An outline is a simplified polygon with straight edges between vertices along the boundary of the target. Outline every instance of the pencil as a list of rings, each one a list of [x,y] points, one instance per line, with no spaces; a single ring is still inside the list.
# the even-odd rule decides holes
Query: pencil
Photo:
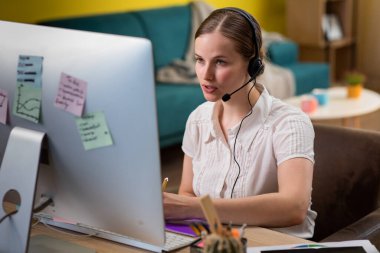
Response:
[[[169,180],[167,176],[166,178],[164,178],[162,185],[162,191],[164,192],[166,189],[168,181]]]
[[[189,225],[190,227],[194,232],[197,236],[201,236],[201,230],[199,230],[199,229],[195,223],[190,223]]]

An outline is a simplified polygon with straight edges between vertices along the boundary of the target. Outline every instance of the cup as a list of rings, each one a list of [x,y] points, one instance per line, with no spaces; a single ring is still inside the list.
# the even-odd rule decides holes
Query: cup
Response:
[[[316,98],[312,95],[305,95],[301,97],[301,110],[306,113],[310,113],[314,112],[317,108],[318,106],[318,102]]]
[[[328,104],[329,98],[326,90],[324,89],[313,89],[312,94],[317,100],[319,105],[322,106]]]

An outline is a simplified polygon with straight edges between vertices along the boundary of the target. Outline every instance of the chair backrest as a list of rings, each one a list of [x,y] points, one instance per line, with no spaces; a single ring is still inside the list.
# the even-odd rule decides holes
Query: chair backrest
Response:
[[[318,241],[354,222],[374,210],[379,206],[380,186],[380,133],[378,132],[332,126],[320,125],[315,125],[315,160],[312,199],[312,209],[318,212],[313,240]]]

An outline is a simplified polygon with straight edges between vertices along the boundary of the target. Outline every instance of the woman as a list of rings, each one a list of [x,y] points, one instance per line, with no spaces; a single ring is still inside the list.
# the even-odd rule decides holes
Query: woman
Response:
[[[289,106],[269,95],[264,86],[256,82],[256,78],[264,70],[261,61],[263,56],[260,26],[251,15],[236,8],[217,9],[200,25],[195,36],[195,53],[196,63],[195,68],[206,102],[193,111],[188,120],[182,146],[184,157],[182,178],[178,194],[164,193],[165,219],[202,218],[203,214],[199,203],[199,197],[208,194],[213,198],[213,202],[222,222],[238,224],[246,223],[250,225],[277,228],[284,232],[305,238],[312,238],[316,213],[310,209],[314,155],[313,148],[314,132],[310,119],[299,110]]]

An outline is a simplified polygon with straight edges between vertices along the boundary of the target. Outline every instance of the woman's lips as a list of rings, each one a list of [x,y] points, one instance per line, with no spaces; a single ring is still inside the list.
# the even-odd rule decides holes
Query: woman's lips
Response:
[[[213,86],[207,85],[202,85],[203,89],[206,93],[213,93],[216,89],[217,91],[217,88]]]

